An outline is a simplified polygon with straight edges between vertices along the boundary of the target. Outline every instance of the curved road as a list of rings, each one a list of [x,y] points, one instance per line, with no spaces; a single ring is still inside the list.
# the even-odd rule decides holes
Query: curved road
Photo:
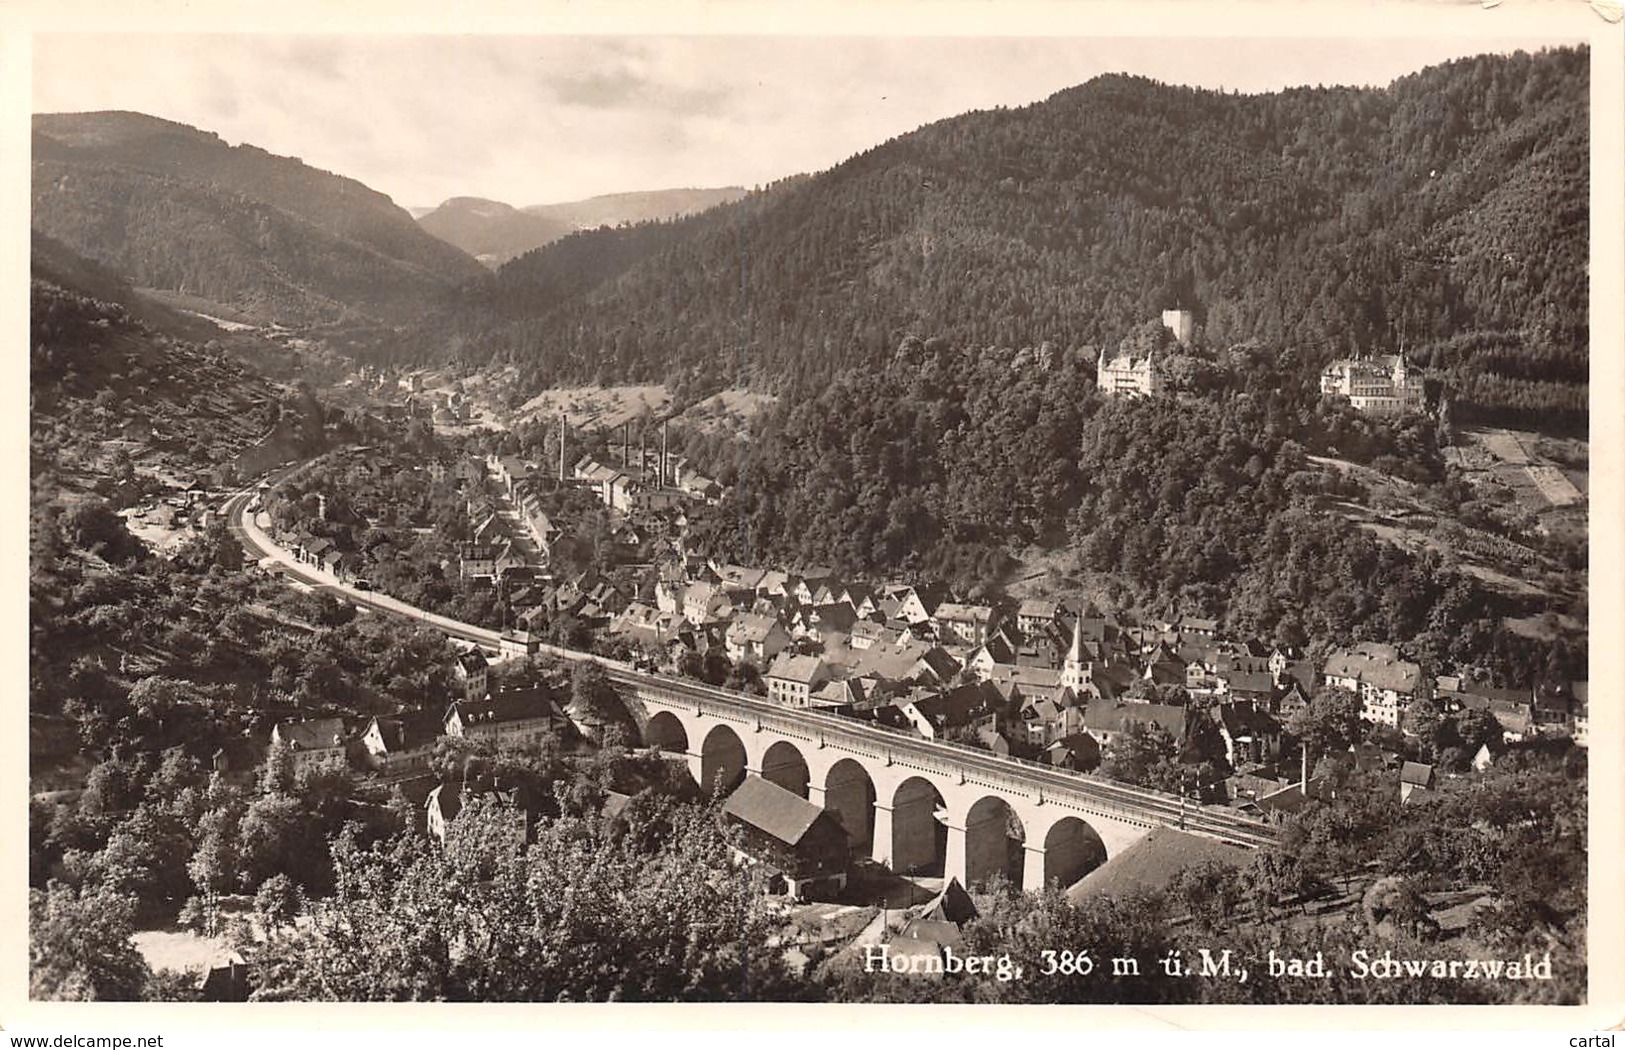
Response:
[[[229,529],[256,560],[273,559],[283,574],[305,584],[338,592],[355,605],[394,614],[432,627],[460,640],[470,641],[493,650],[500,649],[500,633],[432,613],[381,593],[356,589],[324,570],[298,561],[293,554],[275,543],[262,529],[248,509],[254,497],[253,490],[244,490],[229,498],[222,508]]]

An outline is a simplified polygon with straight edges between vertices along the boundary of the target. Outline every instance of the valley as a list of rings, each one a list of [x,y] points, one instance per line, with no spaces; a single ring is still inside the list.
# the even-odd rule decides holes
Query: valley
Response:
[[[759,188],[659,189],[522,208],[440,189],[438,209],[408,209],[361,181],[161,116],[121,111],[35,114],[30,328],[29,859],[31,993],[39,998],[1116,1003],[1579,1003],[1587,985],[1591,489],[1587,48],[1460,57],[1377,85],[1234,93],[1108,72],[1029,104],[964,111]],[[1255,964],[1271,951],[1551,959],[1549,982],[1222,982],[1170,969],[1092,983],[1066,973],[897,977],[863,965],[876,951],[930,961],[967,953],[1035,960],[1061,942],[1149,961],[1224,943]]]

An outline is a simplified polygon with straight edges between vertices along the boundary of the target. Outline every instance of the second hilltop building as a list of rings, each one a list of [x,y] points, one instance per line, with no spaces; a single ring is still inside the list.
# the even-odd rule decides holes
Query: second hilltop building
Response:
[[[1335,360],[1324,369],[1321,376],[1321,394],[1346,397],[1356,410],[1374,415],[1393,416],[1422,411],[1425,403],[1423,376],[1408,367],[1403,354]]]

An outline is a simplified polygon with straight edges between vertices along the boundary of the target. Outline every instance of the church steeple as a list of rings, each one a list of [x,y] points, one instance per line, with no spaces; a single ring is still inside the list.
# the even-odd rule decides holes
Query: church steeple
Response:
[[[1082,625],[1083,614],[1081,610],[1076,617],[1071,645],[1066,655],[1062,671],[1061,682],[1063,687],[1072,689],[1075,694],[1081,689],[1083,683],[1086,663],[1084,656]]]

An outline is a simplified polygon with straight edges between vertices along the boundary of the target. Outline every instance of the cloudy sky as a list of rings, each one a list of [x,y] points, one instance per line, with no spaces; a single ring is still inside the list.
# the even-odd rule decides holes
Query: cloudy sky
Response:
[[[520,206],[576,199],[601,193],[680,186],[759,185],[792,173],[821,170],[857,152],[931,121],[973,109],[1027,104],[1107,71],[1128,71],[1171,82],[1252,92],[1299,84],[1382,84],[1418,68],[1464,54],[1538,47],[1554,38],[1273,39],[702,36],[42,35],[34,37],[33,111],[46,112],[129,109],[177,120],[360,180],[406,206],[432,206],[453,195],[483,196]]]

